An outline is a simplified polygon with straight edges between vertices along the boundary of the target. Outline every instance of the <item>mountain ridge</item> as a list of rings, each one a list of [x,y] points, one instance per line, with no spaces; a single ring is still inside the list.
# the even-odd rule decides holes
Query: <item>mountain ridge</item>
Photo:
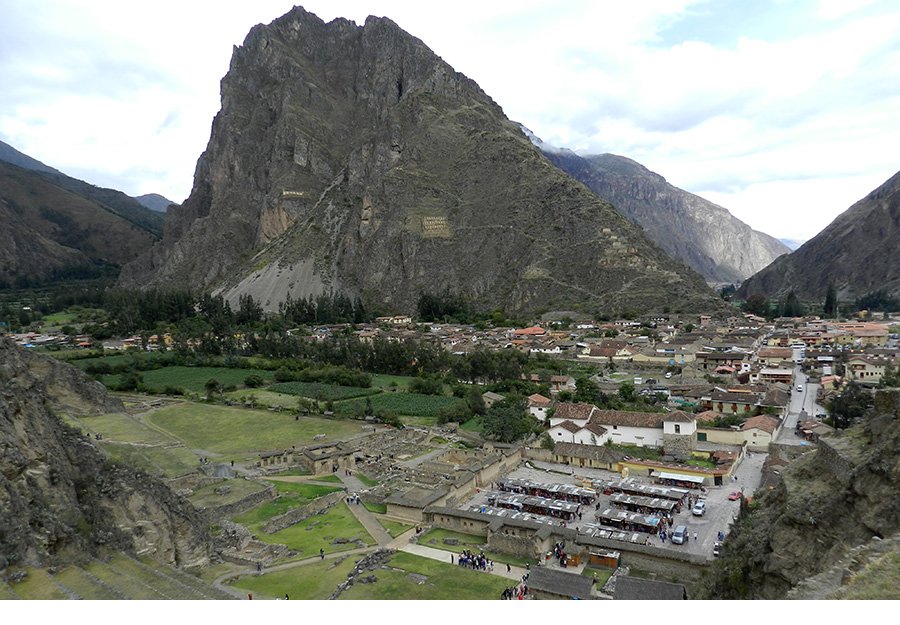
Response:
[[[828,226],[789,256],[780,258],[745,281],[738,290],[737,297],[746,298],[757,293],[769,297],[781,297],[793,290],[798,297],[805,299],[824,299],[829,285],[833,284],[841,300],[852,300],[874,291],[885,290],[889,296],[900,296],[900,220],[900,171],[834,219]]]
[[[671,256],[682,261],[714,284],[729,283],[738,284],[770,263],[781,254],[789,253],[790,249],[775,238],[751,228],[732,215],[727,209],[672,185],[661,175],[626,157],[612,154],[602,154],[581,156],[568,149],[550,146],[520,124],[527,136],[554,165],[584,184],[600,197],[608,201],[627,218],[643,228],[647,236]]]
[[[224,294],[230,301],[247,292],[271,310],[289,293],[295,297],[337,290],[360,297],[371,308],[411,311],[421,292],[455,292],[482,308],[530,311],[578,306],[609,310],[662,308],[667,302],[687,311],[715,307],[717,300],[698,275],[670,259],[612,207],[551,166],[475,82],[452,69],[420,41],[386,18],[369,17],[362,26],[341,18],[328,23],[297,7],[268,25],[255,26],[233,56],[228,73],[222,81],[222,108],[214,120],[209,145],[198,161],[191,197],[170,213],[163,242],[123,269],[120,283],[125,286],[190,283]]]

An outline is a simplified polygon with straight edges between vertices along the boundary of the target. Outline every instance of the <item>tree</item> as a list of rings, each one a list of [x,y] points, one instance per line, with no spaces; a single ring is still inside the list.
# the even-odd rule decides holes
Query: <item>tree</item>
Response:
[[[833,283],[829,283],[827,290],[823,309],[825,317],[832,318],[836,318],[838,313],[837,312],[838,304],[836,290]]]
[[[483,419],[483,433],[492,439],[507,443],[520,439],[534,430],[534,421],[526,411],[526,401],[520,396],[512,395],[501,401],[494,403],[487,411]]]
[[[208,398],[212,398],[215,395],[221,393],[222,389],[222,386],[220,382],[214,378],[210,378],[205,384],[205,388],[206,392]]]
[[[759,316],[766,316],[769,308],[769,303],[765,296],[759,293],[750,295],[742,305],[742,311]]]
[[[892,362],[889,361],[885,366],[884,372],[881,380],[879,383],[879,388],[889,388],[900,387],[900,369],[894,366]]]
[[[625,381],[620,384],[618,391],[619,396],[623,401],[628,402],[632,402],[636,400],[635,385],[631,382]]]
[[[844,392],[834,398],[831,403],[832,424],[835,428],[845,429],[864,417],[873,405],[874,401],[872,395],[855,382],[851,382]]]
[[[782,316],[787,317],[801,317],[804,313],[803,308],[793,290],[791,290],[786,297],[786,298],[782,307]]]
[[[244,379],[244,385],[250,388],[257,388],[262,386],[266,382],[259,375],[251,374]]]

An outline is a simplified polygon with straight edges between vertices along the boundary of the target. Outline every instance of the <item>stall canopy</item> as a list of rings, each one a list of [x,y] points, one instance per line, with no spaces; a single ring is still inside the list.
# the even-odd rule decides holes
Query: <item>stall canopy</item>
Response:
[[[652,478],[665,479],[700,484],[704,484],[704,478],[700,476],[695,476],[657,471],[651,473]]]

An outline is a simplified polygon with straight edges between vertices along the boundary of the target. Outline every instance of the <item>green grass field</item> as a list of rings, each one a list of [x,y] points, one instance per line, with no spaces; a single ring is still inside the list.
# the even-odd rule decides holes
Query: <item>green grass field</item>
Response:
[[[205,486],[194,490],[189,499],[194,506],[200,508],[214,507],[235,502],[252,493],[265,489],[267,485],[256,481],[244,479],[231,479]],[[215,490],[221,487],[228,487],[229,491],[222,495],[217,494]]]
[[[380,517],[376,517],[377,520],[388,533],[394,538],[413,528],[415,526]]]
[[[406,391],[411,380],[416,379],[411,376],[405,376],[382,374],[372,374],[372,386],[385,389],[395,388]]]
[[[104,440],[100,442],[100,447],[113,461],[142,470],[152,475],[167,478],[181,476],[195,471],[199,467],[198,455],[182,446],[172,447],[144,447]]]
[[[265,380],[271,380],[273,375],[271,371],[217,367],[193,367],[173,366],[141,372],[145,385],[154,391],[161,392],[168,386],[178,388],[205,395],[206,391],[205,386],[208,380],[215,379],[224,386],[237,386],[242,387],[245,379],[251,375],[256,375]]]
[[[313,382],[285,382],[271,385],[268,389],[273,392],[316,399],[322,401],[336,401],[368,396],[380,393],[380,389],[346,386]]]
[[[376,486],[379,482],[376,480],[370,478],[364,474],[358,472],[354,474],[365,486],[370,487]]]
[[[225,393],[224,397],[241,403],[245,400],[254,400],[257,406],[261,408],[271,406],[294,411],[298,408],[298,400],[297,396],[274,392],[263,389],[246,389],[246,388]]]
[[[397,392],[375,395],[368,398],[374,411],[385,410],[401,416],[410,416],[432,418],[436,418],[443,410],[465,402],[463,399],[454,397],[425,395],[421,394]],[[335,405],[335,412],[339,414],[353,414],[359,404],[365,405],[365,400],[354,399],[340,402]]]
[[[233,587],[253,593],[254,598],[282,598],[287,594],[291,599],[314,600],[325,600],[334,592],[338,585],[344,581],[362,555],[347,556],[341,563],[330,559],[282,571],[250,576],[243,576],[232,582]]]
[[[205,449],[210,456],[218,454],[217,460],[245,459],[249,454],[311,444],[317,434],[327,434],[326,440],[333,441],[361,432],[360,422],[322,419],[313,417],[301,417],[297,421],[292,415],[261,410],[255,410],[200,403],[185,402],[165,407],[147,416],[148,421],[180,440],[190,449]]]
[[[419,537],[418,544],[455,553],[460,553],[465,550],[480,550],[486,541],[485,537],[457,532],[438,528],[434,528],[426,532]],[[485,549],[484,554],[490,559],[496,562],[507,563],[518,566],[523,566],[527,563],[534,564],[535,561]],[[448,545],[443,542],[443,538],[452,538],[458,541],[459,545]]]
[[[340,599],[353,600],[488,600],[499,599],[503,590],[513,584],[511,580],[484,572],[476,571],[402,552],[398,552],[391,558],[389,570],[380,569],[374,572],[378,582],[371,584],[355,584],[341,594]],[[427,578],[423,584],[409,575],[412,574],[422,575]]]
[[[95,416],[84,416],[77,419],[76,424],[86,433],[91,435],[99,433],[106,440],[125,443],[138,443],[148,445],[172,445],[178,442],[175,438],[148,426],[137,419],[126,414],[117,413]]]
[[[275,487],[279,494],[277,499],[265,503],[253,509],[234,518],[234,521],[246,526],[254,533],[259,533],[263,524],[270,519],[286,512],[291,509],[304,506],[317,498],[330,493],[342,490],[341,488],[279,481],[266,481]]]
[[[104,363],[112,367],[123,365],[128,365],[136,360],[147,361],[163,358],[164,354],[157,352],[144,352],[134,349],[124,353],[120,353],[92,358],[85,358],[74,360],[70,363],[81,369],[85,369],[93,364],[97,364]]]
[[[302,559],[318,555],[321,548],[327,553],[331,553],[355,549],[360,546],[354,542],[339,544],[334,543],[335,538],[344,538],[351,540],[358,538],[368,545],[374,545],[375,541],[355,517],[344,502],[340,502],[323,515],[316,515],[278,532],[271,534],[261,532],[255,535],[262,542],[284,544],[299,554],[291,559]]]

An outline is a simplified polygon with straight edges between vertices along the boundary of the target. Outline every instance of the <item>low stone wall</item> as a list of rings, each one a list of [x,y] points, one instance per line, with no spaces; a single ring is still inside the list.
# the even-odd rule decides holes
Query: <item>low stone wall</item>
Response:
[[[491,550],[513,555],[518,557],[527,558],[538,559],[544,555],[543,541],[539,541],[536,537],[514,536],[501,533],[491,533],[487,543]]]
[[[269,534],[275,533],[300,522],[312,516],[323,513],[347,496],[345,492],[341,491],[319,497],[305,506],[293,509],[271,519],[262,527],[263,531]]]
[[[252,493],[235,502],[218,506],[203,509],[201,512],[208,521],[212,522],[222,518],[229,517],[242,513],[266,501],[274,499],[276,495],[275,487],[269,486],[263,490]]]

